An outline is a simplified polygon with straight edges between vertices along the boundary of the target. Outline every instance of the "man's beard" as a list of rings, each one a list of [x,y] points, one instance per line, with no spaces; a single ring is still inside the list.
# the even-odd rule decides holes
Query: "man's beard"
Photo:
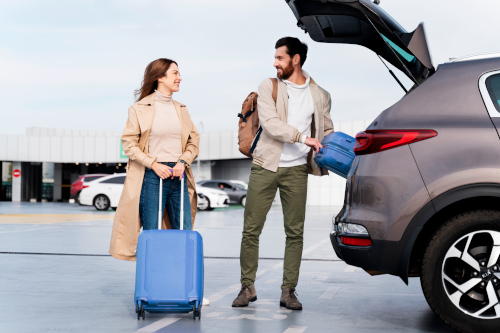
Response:
[[[287,80],[294,72],[294,68],[292,62],[292,60],[290,60],[288,65],[287,67],[283,69],[281,66],[276,69],[282,69],[282,73],[281,74],[277,74],[277,77],[281,80]]]

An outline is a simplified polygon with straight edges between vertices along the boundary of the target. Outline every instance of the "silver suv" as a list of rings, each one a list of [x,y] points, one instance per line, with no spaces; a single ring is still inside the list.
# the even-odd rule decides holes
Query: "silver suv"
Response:
[[[423,291],[430,306],[447,324],[461,332],[497,332],[500,326],[500,143],[498,129],[500,125],[500,54],[474,56],[439,65],[436,70],[432,64],[422,22],[414,32],[408,32],[377,5],[363,0],[292,0],[288,2],[300,25],[317,42],[359,44],[372,50],[380,57],[400,70],[415,83],[400,101],[381,113],[373,123],[356,137],[355,158],[347,179],[344,207],[336,217],[330,237],[337,255],[351,265],[360,267],[372,274],[390,274],[398,276],[407,283],[409,277],[420,277]]]

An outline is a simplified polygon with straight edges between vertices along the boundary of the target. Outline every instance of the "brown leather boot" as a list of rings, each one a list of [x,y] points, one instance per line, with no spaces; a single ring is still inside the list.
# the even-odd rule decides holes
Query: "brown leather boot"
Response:
[[[296,310],[302,310],[302,306],[301,302],[297,299],[297,295],[294,288],[283,288],[282,290],[282,294],[280,300],[280,306],[286,307],[287,309]]]
[[[233,302],[232,307],[244,307],[248,306],[250,302],[253,302],[257,300],[256,290],[254,285],[253,284],[249,286],[247,285],[242,284],[241,290],[240,291],[237,297]]]

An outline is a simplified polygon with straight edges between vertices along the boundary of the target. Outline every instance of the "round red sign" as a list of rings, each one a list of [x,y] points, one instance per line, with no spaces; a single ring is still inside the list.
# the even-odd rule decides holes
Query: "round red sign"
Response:
[[[12,171],[12,175],[17,178],[18,177],[22,176],[21,175],[21,171],[18,169],[16,169]]]

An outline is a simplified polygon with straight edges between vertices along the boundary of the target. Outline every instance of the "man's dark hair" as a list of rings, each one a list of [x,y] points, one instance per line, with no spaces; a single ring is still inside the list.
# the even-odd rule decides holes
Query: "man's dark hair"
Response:
[[[287,50],[287,54],[292,58],[297,54],[299,54],[301,67],[302,67],[307,57],[308,46],[297,38],[291,37],[283,37],[276,42],[275,49],[280,48],[278,47],[286,46]]]

